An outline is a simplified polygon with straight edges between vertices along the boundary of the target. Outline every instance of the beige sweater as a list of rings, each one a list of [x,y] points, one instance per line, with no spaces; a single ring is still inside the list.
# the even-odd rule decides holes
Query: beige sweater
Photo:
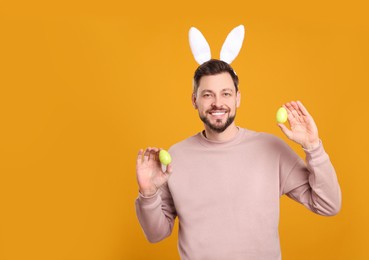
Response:
[[[140,194],[136,201],[136,210],[139,221],[149,242],[158,242],[171,234],[175,218],[179,217],[179,231],[178,246],[181,260],[230,260],[237,259],[248,260],[276,260],[281,258],[278,230],[280,197],[284,194],[301,203],[313,212],[323,215],[336,215],[341,208],[341,192],[334,169],[321,143],[319,147],[311,151],[306,151],[306,164],[285,142],[270,134],[256,132],[240,128],[237,135],[231,140],[226,142],[210,141],[200,133],[172,146],[169,151],[173,159],[173,172],[167,184],[157,194],[147,199]]]

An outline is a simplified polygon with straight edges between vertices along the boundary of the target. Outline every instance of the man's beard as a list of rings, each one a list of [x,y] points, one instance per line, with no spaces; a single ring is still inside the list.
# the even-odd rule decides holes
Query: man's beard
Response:
[[[232,116],[230,116],[228,117],[226,122],[224,124],[220,125],[215,125],[210,122],[206,117],[207,116],[201,116],[200,114],[200,118],[203,122],[206,125],[212,130],[215,132],[220,133],[224,132],[234,121],[236,114]]]

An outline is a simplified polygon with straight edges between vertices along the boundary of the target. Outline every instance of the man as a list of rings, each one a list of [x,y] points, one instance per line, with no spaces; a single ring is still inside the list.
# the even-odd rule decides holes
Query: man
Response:
[[[150,147],[139,152],[137,160],[137,177],[140,193],[136,201],[136,212],[141,225],[149,241],[154,242],[160,241],[171,234],[175,217],[179,217],[179,252],[182,259],[210,259],[259,259],[274,260],[281,259],[278,231],[279,213],[279,198],[284,194],[301,203],[313,212],[323,215],[335,215],[341,208],[341,193],[334,169],[319,139],[317,128],[311,116],[301,102],[291,102],[284,104],[291,130],[282,124],[278,124],[287,137],[301,145],[306,154],[306,164],[282,140],[269,134],[256,132],[236,126],[234,121],[241,99],[241,95],[238,89],[238,77],[230,65],[241,49],[244,36],[244,26],[240,25],[234,28],[228,35],[222,47],[219,60],[211,59],[210,47],[201,32],[193,26],[189,32],[190,46],[195,59],[200,65],[194,74],[194,89],[192,97],[193,104],[204,124],[204,131],[172,146],[169,151],[173,158],[173,163],[163,170],[158,159],[159,149]]]
[[[269,134],[256,132],[236,126],[234,119],[241,100],[241,95],[238,89],[238,78],[228,63],[218,60],[211,60],[200,65],[195,73],[194,79],[193,104],[204,124],[204,131],[172,146],[169,151],[173,159],[164,172],[158,159],[159,148],[150,147],[139,152],[137,160],[137,177],[140,194],[136,201],[136,209],[138,218],[149,242],[158,242],[171,234],[175,218],[179,216],[179,252],[182,259],[265,259],[270,260],[281,259],[278,231],[279,213],[279,198],[284,194],[299,202],[315,213],[328,216],[337,214],[341,206],[341,193],[334,169],[324,149],[313,119],[301,102],[289,102],[284,105],[288,112],[288,118],[291,129],[279,123],[282,131],[292,140],[301,145],[306,154],[306,163],[281,140]]]

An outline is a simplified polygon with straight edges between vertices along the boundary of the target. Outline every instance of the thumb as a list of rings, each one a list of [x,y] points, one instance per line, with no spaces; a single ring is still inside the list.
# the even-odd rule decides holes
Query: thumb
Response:
[[[168,181],[170,177],[172,172],[172,168],[171,164],[168,164],[166,167],[166,169],[163,175],[164,179],[162,179],[166,182]]]
[[[280,123],[278,123],[278,125],[284,134],[290,139],[291,139],[292,135],[292,131],[287,128],[284,124]]]
[[[169,176],[172,172],[172,166],[173,165],[169,164],[166,166],[166,170],[165,173]]]

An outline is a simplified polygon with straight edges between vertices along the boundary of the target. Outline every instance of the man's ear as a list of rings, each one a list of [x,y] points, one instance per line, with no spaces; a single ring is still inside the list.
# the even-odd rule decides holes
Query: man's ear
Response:
[[[241,102],[241,92],[239,91],[237,91],[236,102],[237,108],[240,106]]]
[[[192,104],[195,109],[198,109],[196,102],[196,96],[193,92],[192,97]]]

